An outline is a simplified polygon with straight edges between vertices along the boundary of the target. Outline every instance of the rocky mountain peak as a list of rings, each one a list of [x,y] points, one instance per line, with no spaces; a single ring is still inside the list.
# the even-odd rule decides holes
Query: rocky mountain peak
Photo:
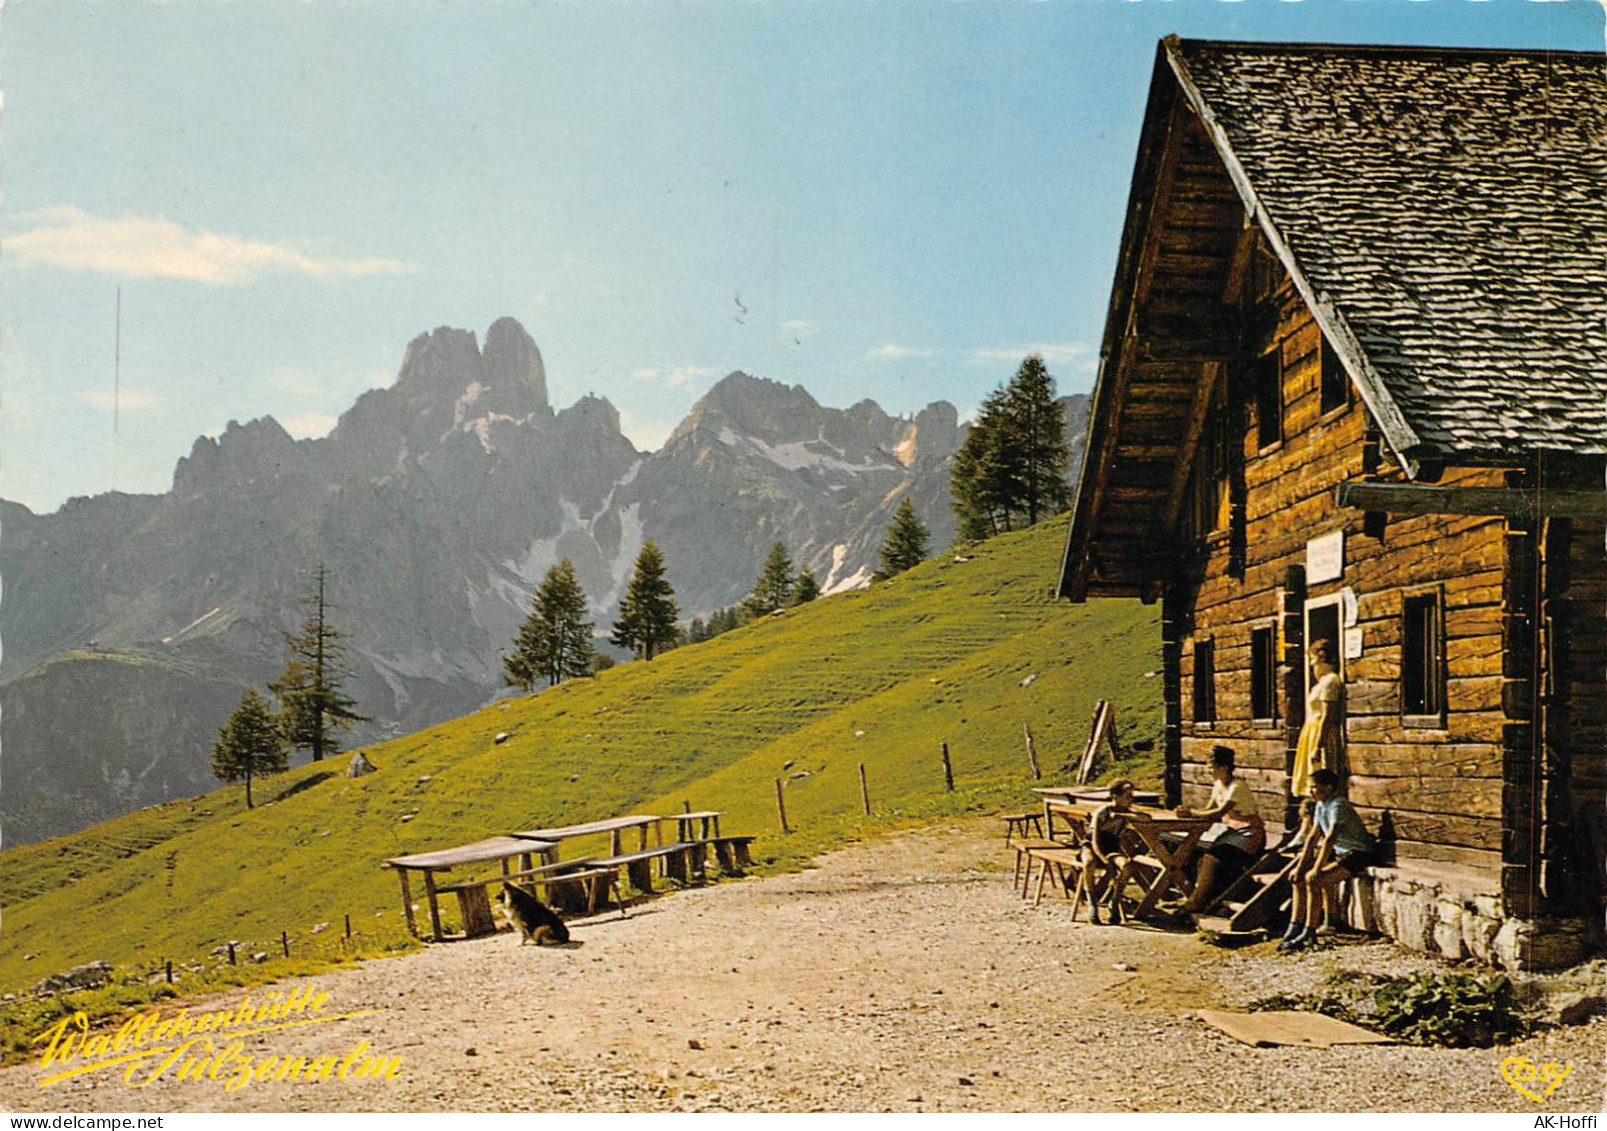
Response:
[[[542,412],[548,417],[552,416],[543,361],[537,344],[520,323],[511,317],[503,317],[494,322],[487,330],[482,358],[487,381],[492,388],[527,389],[529,401],[537,412]]]
[[[671,436],[667,444],[697,433],[717,437],[723,432],[759,438],[772,443],[792,438],[796,435],[816,436],[823,409],[801,385],[789,386],[767,378],[756,377],[734,370],[703,395]]]
[[[618,411],[607,398],[589,393],[556,414],[556,422],[562,433],[570,436],[589,433],[606,435],[611,438],[621,434],[620,419]]]
[[[272,416],[264,416],[242,425],[232,419],[218,438],[203,436],[197,438],[188,456],[180,459],[174,469],[173,492],[180,496],[232,488],[303,469],[307,454]]]

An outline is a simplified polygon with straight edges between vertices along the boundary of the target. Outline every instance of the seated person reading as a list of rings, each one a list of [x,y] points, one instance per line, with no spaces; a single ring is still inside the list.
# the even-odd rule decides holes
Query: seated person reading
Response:
[[[1213,783],[1208,806],[1197,811],[1181,805],[1175,811],[1179,817],[1209,818],[1221,822],[1227,830],[1206,848],[1200,859],[1193,892],[1181,909],[1186,913],[1198,913],[1208,905],[1218,888],[1218,880],[1230,883],[1254,863],[1265,849],[1266,829],[1255,799],[1246,782],[1235,776],[1235,753],[1229,746],[1217,745],[1212,750]]]
[[[1309,792],[1313,803],[1313,827],[1309,829],[1290,873],[1293,890],[1290,925],[1278,949],[1291,951],[1309,944],[1321,930],[1331,929],[1337,916],[1337,889],[1344,881],[1356,877],[1377,861],[1377,846],[1352,804],[1338,793],[1339,778],[1334,771],[1324,768],[1314,771]]]

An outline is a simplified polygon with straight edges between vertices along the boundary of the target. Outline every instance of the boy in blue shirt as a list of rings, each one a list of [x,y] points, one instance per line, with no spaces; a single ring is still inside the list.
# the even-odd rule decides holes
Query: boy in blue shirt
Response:
[[[1338,775],[1330,769],[1321,769],[1313,772],[1310,790],[1313,808],[1312,828],[1305,829],[1302,848],[1290,872],[1293,890],[1290,925],[1278,949],[1284,951],[1299,949],[1314,939],[1326,912],[1330,924],[1336,918],[1337,890],[1344,881],[1358,876],[1377,861],[1377,845],[1350,802],[1338,794]]]

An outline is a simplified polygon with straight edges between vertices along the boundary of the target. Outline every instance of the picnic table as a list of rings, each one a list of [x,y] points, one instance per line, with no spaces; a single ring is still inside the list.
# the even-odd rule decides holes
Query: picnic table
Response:
[[[1133,857],[1114,880],[1118,894],[1130,880],[1140,885],[1143,895],[1133,914],[1137,918],[1150,914],[1161,900],[1174,891],[1185,898],[1192,894],[1193,884],[1184,870],[1192,859],[1203,836],[1215,823],[1211,818],[1179,817],[1171,810],[1135,805],[1131,811],[1134,817],[1124,823],[1143,843],[1144,852]],[[1052,839],[1057,816],[1070,828],[1073,841],[1086,835],[1086,825],[1096,805],[1085,802],[1062,800],[1057,790],[1054,796],[1045,796],[1045,818]],[[1058,859],[1048,847],[1037,847],[1027,854],[1049,861]]]
[[[623,853],[623,835],[626,830],[635,828],[638,832],[638,851],[648,850],[648,829],[653,827],[658,845],[663,845],[662,823],[666,818],[650,815],[633,815],[564,826],[522,832],[514,835],[554,842],[553,859],[557,859],[556,842],[589,835],[609,834],[611,855],[618,856]]]
[[[1033,791],[1047,800],[1051,799],[1074,803],[1099,804],[1109,800],[1109,787],[1080,785],[1066,786],[1034,787]],[[1135,795],[1135,803],[1139,805],[1159,805],[1161,797],[1159,793],[1154,791],[1136,790]]]
[[[1154,876],[1144,886],[1145,894],[1134,913],[1137,918],[1149,914],[1161,900],[1174,891],[1186,899],[1193,894],[1193,884],[1184,870],[1196,851],[1202,836],[1214,823],[1213,818],[1179,817],[1172,811],[1135,806],[1135,811],[1144,814],[1147,819],[1129,820],[1126,825],[1143,841],[1147,854],[1136,859],[1151,868]]]
[[[386,865],[398,871],[404,912],[410,933],[417,937],[408,877],[410,871],[421,872],[429,908],[433,941],[444,941],[439,910],[436,874],[473,864],[499,862],[504,876],[510,872],[508,861],[519,858],[523,870],[533,870],[533,856],[540,856],[546,864],[556,863],[555,842],[519,834],[492,837],[466,845],[388,859]],[[483,885],[462,885],[453,889],[458,896],[466,934],[484,933],[488,926],[494,927]]]
[[[683,882],[703,875],[706,849],[712,843],[723,869],[731,873],[749,862],[746,848],[752,837],[721,837],[719,830],[720,811],[689,811],[669,816],[639,815],[613,818],[573,825],[533,830],[518,834],[553,841],[589,835],[610,834],[610,856],[591,862],[598,867],[624,866],[632,884],[640,891],[652,891],[652,863],[658,860],[664,876]],[[638,831],[635,851],[624,850],[624,831],[634,828]],[[664,825],[674,822],[676,838],[666,843]],[[653,828],[653,847],[649,847],[648,829]]]

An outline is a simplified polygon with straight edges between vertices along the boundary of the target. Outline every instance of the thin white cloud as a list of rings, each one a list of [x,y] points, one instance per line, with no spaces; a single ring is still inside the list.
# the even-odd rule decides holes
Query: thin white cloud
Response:
[[[339,420],[337,416],[325,413],[310,412],[287,417],[280,422],[283,428],[295,439],[321,438],[329,433]]]
[[[869,356],[881,359],[927,358],[935,356],[938,351],[931,349],[914,347],[888,342],[869,351]]]
[[[314,256],[288,246],[200,229],[195,231],[166,218],[147,216],[98,217],[76,207],[66,206],[36,211],[21,218],[33,227],[6,237],[3,250],[11,261],[132,278],[170,278],[216,285],[239,285],[269,273],[286,272],[319,278],[404,274],[420,270],[419,265],[380,257],[349,260]]]
[[[812,334],[821,329],[822,324],[817,321],[806,319],[789,319],[782,323],[782,329],[798,338]]]
[[[635,379],[645,381],[658,382],[671,389],[691,389],[697,383],[719,373],[718,368],[684,365],[670,368],[637,368],[632,371],[631,376]]]
[[[1070,366],[1080,371],[1092,371],[1097,368],[1097,355],[1093,346],[1080,342],[1061,342],[1057,343],[1031,343],[1015,346],[965,350],[967,358],[974,364],[992,364],[1000,362],[1018,363],[1029,355],[1035,354],[1041,357],[1047,366]]]
[[[147,391],[127,389],[115,393],[111,390],[96,390],[77,393],[74,399],[79,403],[95,409],[109,412],[115,410],[121,412],[150,410],[158,405],[158,397]]]

